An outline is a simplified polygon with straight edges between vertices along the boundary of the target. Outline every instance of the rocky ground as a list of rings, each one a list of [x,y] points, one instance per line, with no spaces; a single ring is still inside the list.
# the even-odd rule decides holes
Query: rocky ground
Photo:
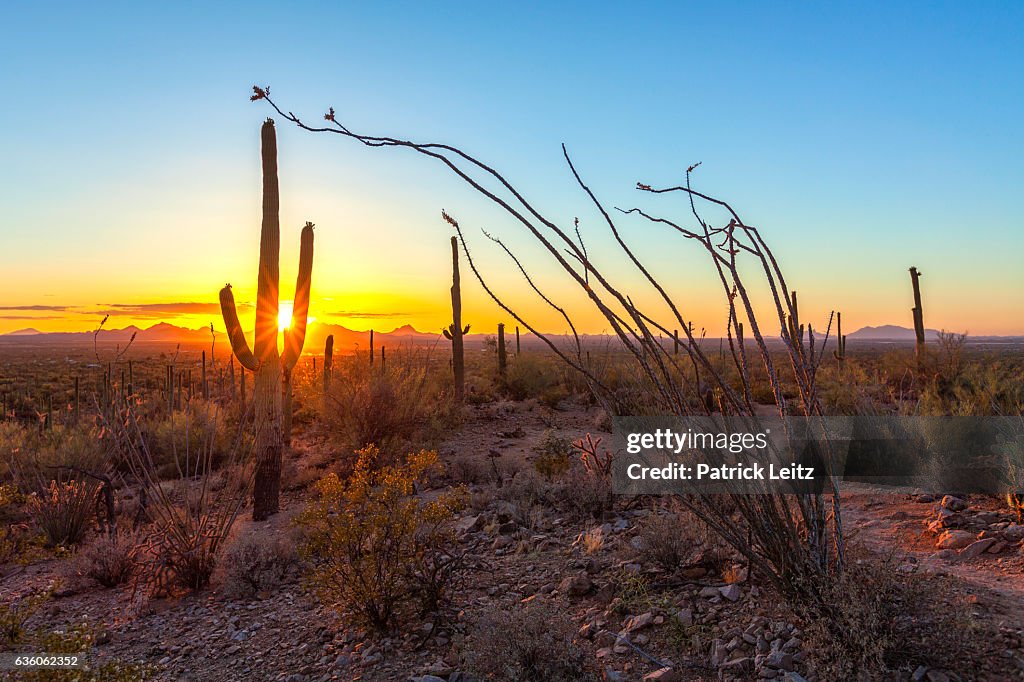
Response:
[[[433,620],[413,622],[389,637],[374,636],[350,626],[308,594],[296,570],[279,591],[249,599],[230,598],[219,586],[173,598],[139,602],[128,587],[107,590],[87,585],[67,585],[35,618],[33,625],[57,628],[84,622],[100,631],[96,657],[150,664],[160,680],[404,680],[469,682],[463,667],[466,639],[481,614],[512,611],[547,602],[572,623],[579,644],[608,680],[774,679],[795,682],[809,678],[804,631],[780,605],[779,597],[737,562],[695,554],[674,576],[642,559],[643,523],[663,510],[657,500],[628,505],[603,521],[584,521],[540,505],[525,509],[496,490],[494,473],[505,482],[534,456],[534,449],[550,431],[574,437],[601,430],[597,411],[581,408],[555,412],[525,401],[472,407],[464,427],[439,449],[443,457],[475,491],[473,505],[457,521],[462,544],[474,548],[475,569],[454,597],[453,607]],[[998,629],[987,668],[958,673],[921,667],[906,674],[912,680],[999,679],[1020,675],[1024,626],[1024,529],[996,499],[879,492],[852,487],[844,495],[844,520],[852,541],[892,558],[895,566],[947,574],[972,608],[974,617]],[[290,536],[290,520],[310,495],[306,487],[329,458],[325,445],[309,434],[296,439],[291,485],[282,513],[267,523],[241,522],[235,533]],[[9,573],[0,585],[4,593],[34,590],[62,577],[66,560],[52,559]],[[487,462],[472,472],[473,462]]]

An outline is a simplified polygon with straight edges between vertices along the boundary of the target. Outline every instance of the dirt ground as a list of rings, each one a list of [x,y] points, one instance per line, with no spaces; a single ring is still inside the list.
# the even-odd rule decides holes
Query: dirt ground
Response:
[[[412,624],[386,638],[372,637],[320,606],[296,574],[279,592],[246,600],[228,598],[216,580],[210,589],[169,599],[138,600],[130,587],[107,589],[70,585],[57,593],[32,625],[56,628],[86,623],[102,632],[97,657],[151,664],[156,680],[251,680],[406,680],[429,674],[454,682],[469,679],[459,673],[464,640],[480,613],[514,610],[531,601],[550,601],[580,629],[579,643],[597,662],[606,679],[639,680],[669,665],[675,675],[649,679],[804,679],[799,623],[788,622],[777,596],[757,580],[726,584],[718,575],[693,573],[694,577],[660,592],[659,599],[631,604],[615,596],[611,576],[642,572],[652,586],[664,579],[657,570],[637,563],[635,550],[640,523],[653,512],[652,504],[633,505],[607,520],[582,522],[549,510],[506,536],[487,523],[501,513],[492,489],[490,507],[467,509],[460,525],[479,562],[443,618]],[[949,575],[977,619],[999,629],[1003,639],[991,643],[991,666],[972,673],[916,670],[914,679],[1003,679],[1021,676],[1021,634],[1024,630],[1024,559],[1013,514],[995,499],[980,497],[964,501],[966,507],[953,513],[941,511],[949,501],[920,494],[883,493],[851,485],[843,494],[843,520],[850,540],[911,569]],[[537,445],[550,433],[568,436],[603,435],[599,410],[576,405],[556,412],[527,400],[468,407],[464,426],[438,448],[444,462],[481,461],[504,476],[529,465]],[[287,537],[294,532],[291,521],[311,492],[303,485],[315,479],[332,455],[326,443],[309,432],[295,437],[290,460],[296,484],[286,488],[282,512],[264,524],[242,519],[234,534]],[[0,584],[3,593],[28,592],[63,578],[63,560],[50,560],[7,571]],[[788,640],[778,647],[784,661],[777,668],[755,663],[751,640]],[[935,544],[952,528],[990,542],[966,551],[975,540],[956,549],[941,549]],[[588,531],[602,535],[601,548],[585,552],[579,536]],[[471,486],[481,492],[492,483]],[[615,632],[630,634],[625,642]]]

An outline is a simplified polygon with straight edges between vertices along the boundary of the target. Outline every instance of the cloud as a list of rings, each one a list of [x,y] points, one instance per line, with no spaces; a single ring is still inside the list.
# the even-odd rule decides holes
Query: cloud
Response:
[[[358,318],[368,319],[381,318],[386,318],[403,317],[411,315],[411,313],[403,312],[378,312],[356,311],[337,311],[326,314],[335,317]]]
[[[70,306],[31,305],[30,305],[25,306],[0,306],[0,310],[9,311],[43,311],[60,312],[70,310]]]
[[[7,320],[37,320],[60,319],[66,319],[62,316],[54,315],[40,315],[36,316],[24,315],[0,315],[0,319]],[[8,308],[0,308],[5,310]]]
[[[214,315],[219,317],[221,310],[219,303],[181,302],[166,303],[128,304],[119,303],[101,304],[104,308],[93,312],[92,314],[126,316],[147,319],[161,319],[189,315]],[[236,307],[240,310],[251,310],[254,306],[250,303],[238,303]]]

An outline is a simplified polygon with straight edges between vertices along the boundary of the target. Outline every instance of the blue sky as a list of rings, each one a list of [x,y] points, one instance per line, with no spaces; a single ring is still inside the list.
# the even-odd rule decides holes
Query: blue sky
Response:
[[[270,109],[247,101],[251,84],[269,84],[280,104],[312,120],[334,105],[341,119],[359,131],[455,143],[501,169],[551,215],[568,225],[576,214],[611,272],[633,282],[563,166],[558,144],[566,142],[587,182],[611,205],[637,205],[684,219],[687,211],[676,199],[636,196],[635,181],[676,185],[689,163],[703,161],[694,185],[733,203],[749,223],[761,226],[815,320],[838,308],[851,327],[887,323],[910,325],[909,265],[922,268],[927,326],[980,333],[1024,333],[1024,206],[1021,122],[1024,118],[1024,5],[1017,3],[796,4],[790,3],[492,5],[433,3],[252,3],[236,10],[202,5],[9,3],[0,17],[0,188],[0,308],[50,303],[84,310],[99,304],[212,300],[225,280],[244,296],[255,284],[259,211],[258,126]],[[435,165],[396,150],[373,150],[281,126],[282,222],[285,227],[282,269],[290,291],[301,223],[318,223],[314,292],[320,316],[360,329],[376,323],[359,314],[387,314],[426,329],[446,319],[447,230],[437,217],[443,206],[470,228],[488,227],[529,257],[553,291],[564,284],[520,231]],[[698,326],[721,327],[721,303],[697,257],[641,223],[625,221],[626,230],[644,256],[692,302]],[[0,329],[90,327],[85,318],[7,312]],[[477,245],[481,261],[514,301],[529,306],[511,269],[485,244]],[[469,316],[488,325],[502,317],[477,289],[467,291]],[[583,325],[600,332],[602,323],[582,312]]]

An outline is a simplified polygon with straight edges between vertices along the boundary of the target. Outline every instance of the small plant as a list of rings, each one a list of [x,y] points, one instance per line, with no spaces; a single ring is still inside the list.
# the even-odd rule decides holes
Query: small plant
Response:
[[[572,444],[569,439],[557,436],[553,431],[549,430],[545,434],[541,443],[535,448],[536,456],[533,463],[536,471],[549,480],[564,474],[571,468]]]
[[[524,607],[509,611],[489,611],[475,622],[467,640],[464,655],[468,669],[485,679],[506,682],[529,680],[533,682],[595,682],[601,678],[592,669],[586,654],[575,642],[576,627],[566,616],[547,605],[532,603]]]
[[[381,452],[375,445],[360,449],[351,478],[345,483],[331,472],[316,485],[318,496],[297,520],[307,533],[302,552],[313,564],[310,581],[325,602],[340,607],[361,623],[382,631],[391,627],[405,608],[419,596],[427,607],[439,599],[458,568],[444,557],[449,554],[443,528],[462,504],[461,494],[447,493],[426,504],[416,497],[415,489],[437,466],[437,453],[425,450],[407,457],[403,464],[380,466]]]
[[[685,564],[698,543],[686,529],[685,525],[678,516],[656,514],[647,518],[641,526],[639,537],[641,541],[641,558],[646,562],[657,566],[670,573],[675,571]]]
[[[52,479],[46,489],[28,496],[27,509],[32,520],[45,535],[49,547],[61,546],[66,547],[81,543],[94,516],[97,486],[90,481],[76,480],[61,483]]]
[[[79,551],[75,558],[76,568],[78,573],[97,582],[104,587],[111,588],[126,583],[137,568],[137,562],[140,545],[138,536],[129,532],[120,532],[113,535],[100,535]]]
[[[12,601],[0,603],[0,641],[5,647],[20,643],[26,634],[26,623],[50,597],[50,592],[41,592],[21,597]]]
[[[594,439],[589,432],[584,437],[576,440],[571,443],[573,449],[580,453],[580,459],[587,473],[596,476],[610,477],[612,473],[613,454],[609,451],[600,452],[601,438]]]
[[[265,539],[255,536],[251,536],[238,541],[227,550],[224,562],[225,574],[225,588],[231,595],[250,597],[276,588],[284,582],[288,573],[296,563],[297,557],[293,547],[283,539]]]

